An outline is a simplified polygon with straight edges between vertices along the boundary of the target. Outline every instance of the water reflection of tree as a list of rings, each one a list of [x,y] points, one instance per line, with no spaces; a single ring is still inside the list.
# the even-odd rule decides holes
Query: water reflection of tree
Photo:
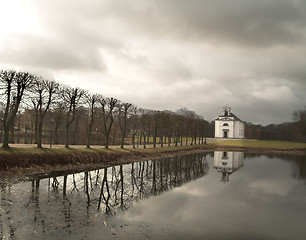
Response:
[[[27,203],[25,207],[29,209],[33,209],[34,214],[33,227],[33,232],[39,232],[39,227],[37,226],[41,226],[41,231],[44,232],[45,232],[46,225],[45,224],[45,220],[44,220],[46,216],[42,214],[41,210],[40,209],[39,192],[40,186],[40,180],[34,180],[36,181],[32,181],[32,186],[30,198],[28,203]]]
[[[14,236],[16,228],[12,225],[12,208],[11,210],[12,202],[12,198],[11,193],[12,185],[8,182],[1,182],[0,185],[1,191],[0,189],[1,194],[0,217],[0,239],[8,239],[10,235],[11,236]]]
[[[31,215],[33,232],[39,233],[52,232],[56,234],[58,229],[65,229],[65,233],[70,233],[77,227],[81,227],[85,225],[95,225],[95,217],[102,212],[108,215],[114,214],[119,210],[125,210],[131,207],[135,201],[147,198],[151,196],[157,195],[208,174],[208,164],[204,155],[195,155],[193,156],[184,156],[154,161],[149,161],[133,163],[128,165],[122,165],[83,173],[32,181],[27,202],[25,207],[28,215]],[[13,187],[7,183],[1,186],[1,214],[0,231],[12,236],[17,228],[16,222],[10,218],[18,218],[23,215],[19,213],[10,214],[10,204],[7,202],[14,202],[10,194],[10,189]],[[20,225],[27,220],[21,218],[18,220]],[[29,219],[26,224],[30,224]]]
[[[271,155],[264,155],[267,157],[273,159],[277,158],[287,162],[290,162],[292,165],[292,176],[298,179],[302,180],[306,180],[306,163],[305,159],[306,159],[305,155],[296,155],[278,154],[275,154]],[[262,156],[262,154],[249,153],[244,155],[246,156],[244,157],[258,157]]]
[[[305,180],[306,180],[306,167],[305,156],[295,156],[294,158],[290,159],[291,160],[285,159],[292,162],[292,176],[298,179]]]

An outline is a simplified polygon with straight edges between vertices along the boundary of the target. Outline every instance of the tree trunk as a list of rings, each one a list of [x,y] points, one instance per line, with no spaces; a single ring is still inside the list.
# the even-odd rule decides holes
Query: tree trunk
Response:
[[[35,110],[35,123],[34,127],[35,137],[35,143],[38,143],[38,112],[39,111]]]
[[[153,147],[156,148],[156,134],[154,134],[153,139]]]
[[[9,130],[5,129],[4,128],[3,141],[2,147],[5,148],[9,148],[8,141],[9,143]]]
[[[58,131],[57,127],[54,131],[55,137],[54,144],[58,144],[59,143],[58,140]]]
[[[163,147],[163,134],[161,133],[160,137],[161,147]]]
[[[132,137],[132,141],[133,149],[135,149],[135,137],[136,133],[133,132]]]
[[[79,128],[79,119],[77,116],[74,129],[73,134],[72,140],[73,140],[72,144],[75,145],[79,143],[78,139],[79,133],[78,126]]]
[[[107,134],[105,134],[105,148],[108,149],[109,147],[109,135]]]
[[[144,133],[143,137],[144,141],[143,146],[144,144],[144,148],[146,148],[146,135]]]
[[[86,148],[90,148],[91,142],[90,140],[91,134],[87,133],[87,141]]]
[[[121,148],[124,148],[124,141],[126,133],[126,119],[125,117],[123,128],[121,142]]]
[[[121,146],[119,147],[124,148],[124,142],[125,136],[122,136],[121,141]]]
[[[42,143],[41,145],[42,141],[42,121],[40,121],[38,127],[37,143],[37,147],[40,148],[42,148]]]
[[[93,123],[93,119],[92,119],[89,126],[88,125],[87,134],[87,142],[86,147],[89,148],[90,148],[91,142],[92,129]]]
[[[10,143],[14,143],[14,139],[15,137],[14,134],[15,136],[14,128],[14,124],[15,126],[14,121],[12,125],[11,123],[10,134],[9,141]]]
[[[118,130],[117,126],[118,125],[114,124],[113,134],[112,145],[115,145],[116,141],[117,130]]]
[[[69,148],[69,126],[66,127],[65,136],[65,148]]]
[[[141,131],[139,139],[139,144],[142,145],[142,131]]]
[[[65,148],[69,148],[69,144],[70,140],[69,142],[70,138],[69,140],[70,131],[70,127],[73,122],[75,119],[75,114],[74,110],[71,112],[67,112],[66,123],[66,127],[65,131],[66,129],[65,142]],[[70,116],[72,113],[72,117],[70,120]]]
[[[148,132],[147,137],[147,144],[150,144],[150,132]]]

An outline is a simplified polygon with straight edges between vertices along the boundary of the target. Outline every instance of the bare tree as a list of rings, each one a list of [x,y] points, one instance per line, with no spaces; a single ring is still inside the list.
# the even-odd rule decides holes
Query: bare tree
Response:
[[[300,109],[293,112],[293,118],[296,122],[297,120],[297,127],[299,132],[302,136],[304,142],[306,142],[306,106],[304,110],[302,110]]]
[[[165,142],[164,139],[164,135],[166,140],[166,134],[165,136],[167,124],[167,113],[164,111],[162,111],[160,115],[160,126],[159,130],[160,128],[159,134],[160,134],[159,138],[160,136],[160,141],[161,147],[163,147]]]
[[[81,102],[83,95],[84,97],[85,92],[84,90],[77,88],[73,88],[66,86],[61,89],[61,97],[65,104],[66,108],[66,114],[65,133],[65,147],[69,149],[69,139],[70,127],[71,125],[74,121],[76,117],[76,109],[79,105]]]
[[[131,127],[132,140],[132,144],[134,149],[136,148],[135,145],[135,137],[138,131],[139,114],[139,110],[136,106],[132,106],[131,109],[131,115],[130,119]]]
[[[114,112],[113,117],[114,115],[114,119],[112,129],[112,145],[115,145],[116,144],[116,140],[117,134],[119,127],[119,107],[120,103],[119,102],[118,106]]]
[[[163,117],[164,124],[163,122],[164,126],[165,140],[164,142],[166,143],[166,139],[169,147],[171,143],[171,138],[173,134],[173,119],[174,113],[170,111],[166,110],[164,110],[164,119]]]
[[[75,116],[75,120],[72,125],[74,129],[72,133],[72,140],[71,144],[74,145],[80,144],[80,135],[82,132],[81,130],[86,128],[86,109],[82,106],[78,106],[80,107],[76,108]]]
[[[109,138],[112,127],[114,120],[114,111],[116,110],[118,102],[120,101],[114,98],[104,98],[101,96],[100,95],[99,102],[101,111],[102,127],[102,131],[104,135],[105,139],[105,148],[109,148]]]
[[[141,128],[140,135],[140,144],[142,144],[142,139],[143,141],[143,147],[146,148],[146,144],[147,140],[146,137],[149,131],[148,132],[150,125],[150,118],[149,113],[150,115],[150,110],[148,109],[140,109],[140,115],[141,113],[140,122],[140,130]]]
[[[39,118],[38,114],[39,110],[37,109],[39,109],[38,102],[33,100],[32,98],[32,102],[34,110],[34,115],[35,113],[34,118],[35,116],[34,125],[35,141],[36,145],[37,144],[38,134],[38,118]]]
[[[86,102],[88,105],[89,106],[88,111],[87,131],[87,142],[86,147],[89,148],[90,148],[91,142],[91,137],[93,129],[95,119],[96,115],[96,109],[99,96],[98,94],[87,94],[85,95],[86,99]]]
[[[57,102],[56,106],[57,107],[53,109],[54,122],[55,124],[54,128],[55,138],[54,143],[57,144],[59,143],[59,130],[63,122],[63,118],[65,109],[65,104],[61,102]]]
[[[124,146],[124,140],[126,136],[126,131],[127,121],[129,113],[129,110],[132,106],[132,104],[128,103],[121,103],[119,109],[119,124],[121,131],[122,135],[121,142],[121,148],[125,147]]]
[[[43,122],[45,118],[47,112],[54,101],[55,97],[55,95],[57,92],[59,84],[53,81],[49,81],[41,78],[42,77],[35,77],[32,90],[33,94],[32,99],[33,104],[36,111],[36,128],[37,146],[38,148],[42,148],[42,130]]]
[[[156,144],[158,132],[158,128],[160,123],[160,111],[156,111],[158,112],[153,112],[153,116],[154,114],[153,119],[153,147],[156,148]]]
[[[12,127],[14,127],[15,118],[25,92],[31,85],[33,81],[34,76],[27,72],[17,72],[14,70],[0,70],[0,87],[4,92],[6,99],[6,105],[2,121],[3,125],[4,132],[3,143],[2,147],[7,148],[10,146],[8,144],[9,140],[9,132]]]

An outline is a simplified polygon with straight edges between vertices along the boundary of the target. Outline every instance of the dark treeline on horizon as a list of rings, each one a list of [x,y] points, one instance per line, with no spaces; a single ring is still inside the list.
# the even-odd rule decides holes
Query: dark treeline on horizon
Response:
[[[249,139],[268,140],[283,140],[301,142],[305,142],[305,136],[306,138],[305,131],[305,121],[302,125],[301,122],[303,121],[297,121],[293,122],[289,122],[278,124],[270,124],[266,126],[251,124],[253,123],[246,123],[245,130],[245,137]]]
[[[292,115],[293,122],[287,122],[279,124],[270,124],[265,126],[252,124],[253,123],[246,123],[245,130],[245,137],[250,139],[269,140],[284,140],[291,141],[306,142],[306,105],[304,110],[299,109],[294,111]]]
[[[64,144],[65,146],[81,144],[89,147],[93,145],[102,145],[107,148],[111,145],[119,145],[123,148],[127,144],[131,144],[135,149],[139,144],[145,147],[148,143],[163,146],[173,144],[180,146],[190,144],[203,144],[205,137],[214,137],[214,122],[209,122],[194,112],[186,108],[182,108],[174,112],[167,110],[160,111],[140,108],[130,103],[125,103],[113,97],[106,97],[100,94],[92,94],[84,89],[72,87],[52,81],[47,80],[42,77],[26,72],[11,70],[0,70],[0,117],[1,121],[0,128],[0,139],[3,147],[9,147],[9,143],[36,143],[38,148],[45,144]],[[294,122],[275,125],[275,124],[264,126],[247,123],[245,130],[245,137],[253,139],[302,141],[306,141],[306,110],[298,110],[293,113]]]

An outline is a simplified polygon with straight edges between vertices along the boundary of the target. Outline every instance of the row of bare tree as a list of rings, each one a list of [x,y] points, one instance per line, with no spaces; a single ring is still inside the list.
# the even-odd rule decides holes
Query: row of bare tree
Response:
[[[14,132],[17,128],[19,132],[27,133],[30,128],[35,133],[35,140],[37,147],[41,148],[43,135],[51,134],[51,142],[53,132],[55,138],[54,143],[58,143],[63,135],[65,147],[69,148],[69,144],[86,144],[88,148],[91,146],[93,134],[102,136],[100,144],[108,148],[112,139],[120,138],[120,144],[123,149],[127,137],[135,149],[136,137],[144,147],[150,142],[156,147],[157,142],[163,146],[166,142],[170,144],[172,140],[176,145],[185,143],[188,144],[187,139],[191,139],[191,144],[203,143],[207,122],[193,111],[183,108],[176,112],[168,111],[160,111],[138,108],[130,103],[125,103],[113,97],[105,97],[100,94],[92,94],[83,89],[75,88],[52,81],[47,80],[39,76],[26,72],[21,72],[13,70],[0,70],[0,95],[2,99],[1,108],[1,119],[2,123],[1,134],[3,129],[3,142],[2,147],[8,148],[10,142],[14,142]],[[16,123],[18,118],[18,127]],[[31,119],[31,128],[29,123]]]

